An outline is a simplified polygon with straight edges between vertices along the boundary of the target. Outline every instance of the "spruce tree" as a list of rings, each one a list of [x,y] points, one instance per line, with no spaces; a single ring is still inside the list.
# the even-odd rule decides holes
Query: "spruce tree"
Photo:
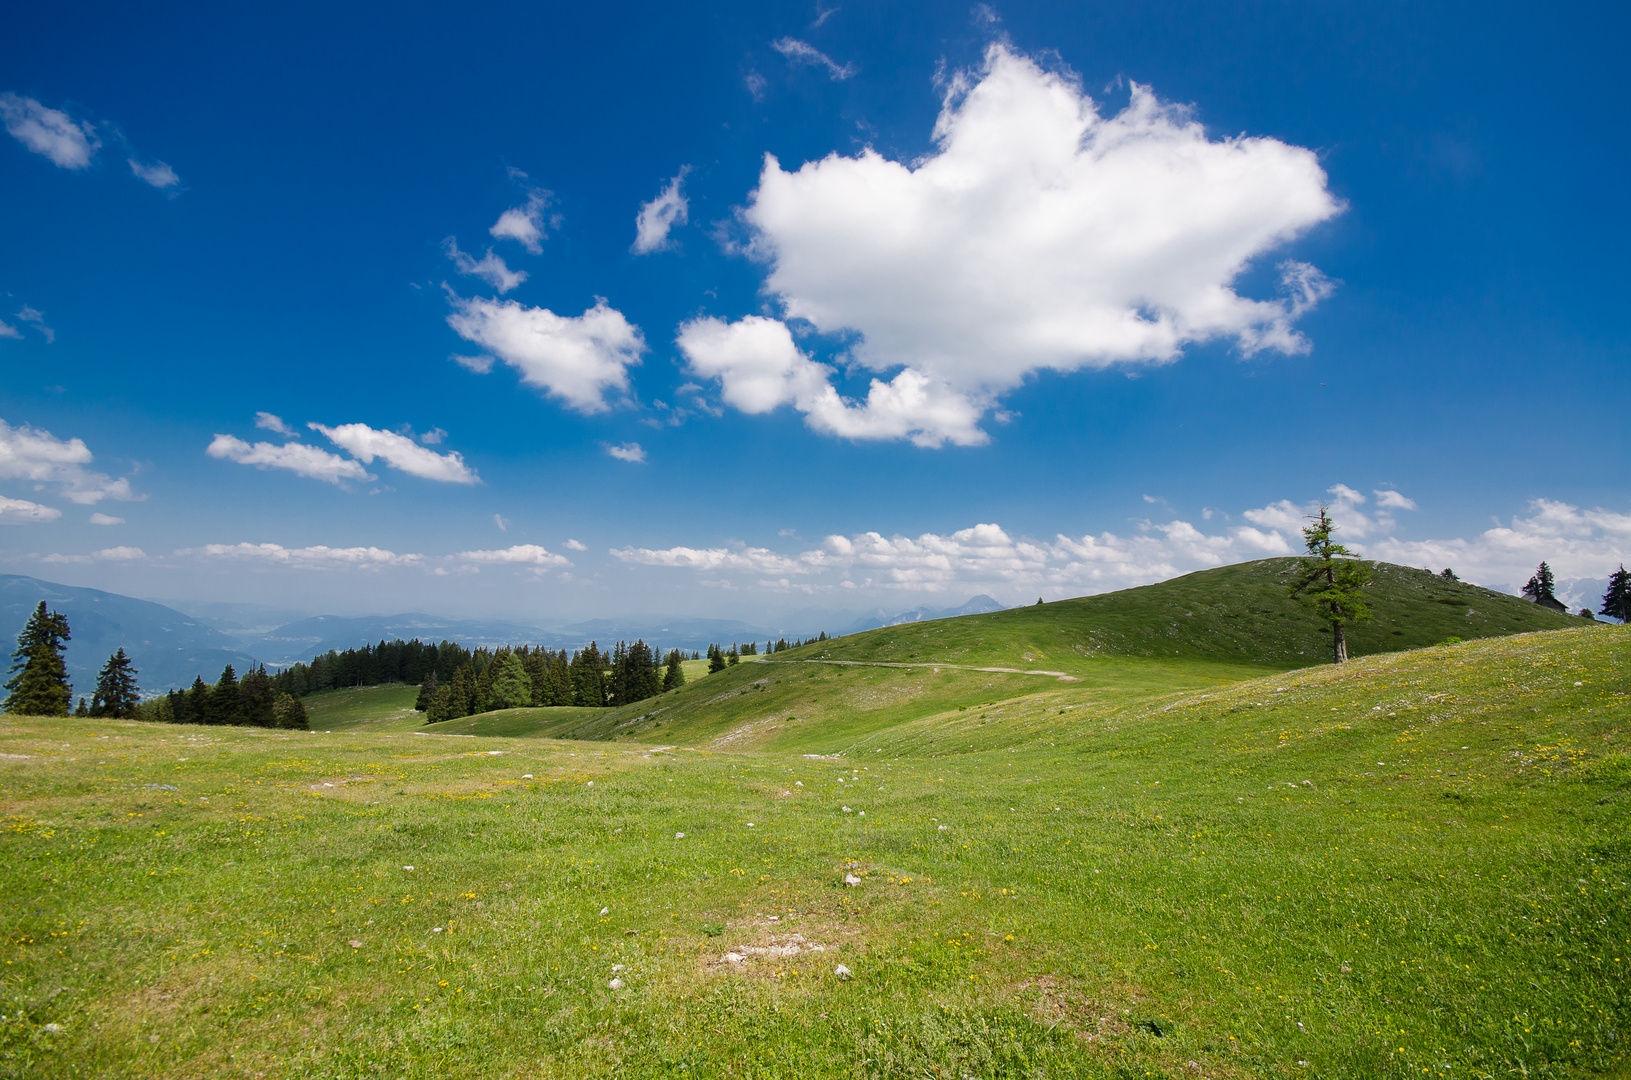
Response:
[[[1556,603],[1554,592],[1554,574],[1546,562],[1542,560],[1536,572],[1523,587],[1522,595],[1535,603],[1550,606]]]
[[[200,676],[195,676],[195,680],[186,695],[187,707],[187,717],[183,722],[194,724],[210,724],[210,689]]]
[[[1372,616],[1361,591],[1371,582],[1371,569],[1346,548],[1334,541],[1333,534],[1337,527],[1328,514],[1328,507],[1321,505],[1318,517],[1312,525],[1303,529],[1308,556],[1300,559],[1296,576],[1289,588],[1290,594],[1311,603],[1332,629],[1334,663],[1347,662],[1348,656],[1345,629],[1346,623],[1369,621]]]
[[[67,716],[73,699],[63,657],[70,635],[68,622],[63,614],[48,611],[45,602],[41,601],[20,634],[9,681],[4,686],[10,693],[3,705],[5,712],[15,715]]]
[[[708,648],[708,673],[712,674],[722,670],[726,667],[725,657],[719,646],[711,643]]]
[[[209,692],[206,708],[206,722],[215,725],[242,725],[244,721],[241,688],[233,666],[229,663],[224,669],[218,681]]]
[[[279,693],[273,702],[273,720],[275,728],[293,730],[309,730],[307,713],[302,701],[289,693]]]
[[[533,687],[523,659],[514,652],[505,651],[489,670],[494,673],[487,691],[486,709],[492,710],[531,706],[533,698]]]
[[[139,673],[121,647],[109,659],[99,673],[97,685],[90,704],[89,715],[96,717],[128,718],[134,716],[136,708],[140,702],[140,693],[135,676]]]
[[[666,662],[666,670],[663,678],[662,689],[666,691],[675,689],[685,684],[685,675],[682,665],[681,654],[677,649],[669,653]]]
[[[433,669],[424,679],[414,706],[415,710],[421,712],[427,711],[439,688],[440,687]]]
[[[1610,577],[1607,588],[1603,596],[1599,613],[1627,622],[1631,622],[1631,575],[1622,563]]]

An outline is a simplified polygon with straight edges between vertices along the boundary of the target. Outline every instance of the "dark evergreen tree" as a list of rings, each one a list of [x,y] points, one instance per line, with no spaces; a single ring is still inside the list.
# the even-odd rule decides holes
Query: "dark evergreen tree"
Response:
[[[233,666],[227,664],[218,681],[209,691],[205,711],[206,723],[217,725],[236,725],[244,723],[241,688]]]
[[[6,712],[16,715],[67,716],[73,697],[63,657],[70,635],[68,622],[63,614],[48,611],[45,602],[41,601],[18,637],[18,649],[14,653],[10,679],[4,686],[10,693],[3,706]]]
[[[724,654],[718,645],[711,643],[708,647],[707,655],[708,659],[708,673],[712,674],[724,669],[726,665]]]
[[[528,673],[523,658],[512,651],[504,651],[489,669],[492,676],[487,692],[485,710],[506,709],[531,706],[533,698],[533,689],[531,677]]]
[[[187,693],[187,718],[185,722],[195,724],[210,724],[210,688],[199,675]]]
[[[1371,581],[1371,568],[1332,538],[1337,526],[1328,515],[1328,508],[1322,505],[1313,525],[1302,529],[1308,556],[1300,559],[1297,573],[1289,589],[1293,597],[1301,597],[1311,603],[1332,629],[1334,662],[1340,664],[1348,660],[1345,624],[1368,621],[1372,616],[1361,592]]]
[[[73,714],[75,717],[82,718],[89,717],[91,713],[85,698],[82,695],[78,700],[78,704]]]
[[[1536,572],[1523,587],[1522,595],[1533,602],[1546,606],[1561,606],[1556,600],[1554,593],[1555,582],[1552,570],[1546,562],[1542,560]]]
[[[241,718],[238,722],[251,726],[269,728],[276,727],[275,706],[278,691],[262,664],[246,673],[240,684]]]
[[[416,711],[423,712],[427,711],[439,688],[439,684],[434,669],[426,675],[422,684],[414,707]]]
[[[685,675],[679,650],[672,650],[666,658],[666,668],[663,678],[662,687],[664,691],[672,690],[684,685],[685,681]]]
[[[1460,580],[1453,570],[1454,569],[1446,568],[1440,571],[1439,576],[1447,581],[1455,582]]]
[[[591,641],[587,647],[578,651],[573,655],[570,666],[573,695],[573,704],[580,706],[603,707],[606,703],[605,656],[599,651],[596,642]]]
[[[1622,563],[1610,576],[1598,613],[1618,619],[1622,622],[1631,622],[1631,574]]]
[[[99,673],[98,680],[90,705],[89,714],[96,717],[130,718],[135,715],[136,708],[140,702],[140,691],[135,677],[139,673],[121,647],[109,659]]]

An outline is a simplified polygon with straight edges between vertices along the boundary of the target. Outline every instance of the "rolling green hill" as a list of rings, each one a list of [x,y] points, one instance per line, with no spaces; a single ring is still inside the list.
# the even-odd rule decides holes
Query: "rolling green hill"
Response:
[[[894,725],[1022,699],[1064,697],[1105,706],[1119,700],[1184,691],[1329,662],[1329,629],[1312,609],[1287,595],[1286,584],[1297,560],[1282,557],[1203,571],[1149,586],[994,613],[892,626],[758,658],[691,682],[680,690],[622,708],[570,714],[563,710],[516,710],[463,721],[463,733],[515,735],[532,722],[540,734],[581,739],[623,739],[736,749],[775,748],[827,753]],[[1354,657],[1419,648],[1454,638],[1471,639],[1580,626],[1581,620],[1478,586],[1448,581],[1426,571],[1378,562],[1369,592],[1375,619],[1349,628],[1349,650]]]

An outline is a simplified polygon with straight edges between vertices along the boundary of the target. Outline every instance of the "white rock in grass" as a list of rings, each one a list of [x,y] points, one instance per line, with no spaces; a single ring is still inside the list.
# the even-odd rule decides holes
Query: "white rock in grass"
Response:
[[[620,964],[614,964],[611,969],[614,974],[626,970],[626,965]]]
[[[675,837],[676,840],[684,839],[685,835],[683,832],[676,832]]]
[[[862,880],[852,873],[846,873],[843,883],[847,886],[858,886],[862,884]]]
[[[603,907],[598,914],[603,917],[609,915],[609,907]]]
[[[524,774],[522,778],[529,780],[534,779],[533,774]]]
[[[847,981],[853,978],[853,972],[843,964],[837,964],[834,969],[834,973],[837,978],[842,981]]]
[[[609,989],[614,991],[621,990],[625,985],[624,981],[619,978],[612,978],[608,984]]]
[[[736,952],[727,952],[724,957],[725,961],[734,965],[739,965],[745,962],[746,958],[743,954]]]
[[[47,1033],[54,1034],[62,1033],[65,1029],[62,1025],[55,1023],[48,1023],[42,1026],[42,1030]]]

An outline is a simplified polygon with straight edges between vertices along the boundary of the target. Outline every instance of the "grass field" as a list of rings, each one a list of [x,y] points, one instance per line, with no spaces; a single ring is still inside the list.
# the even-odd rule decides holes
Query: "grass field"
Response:
[[[0,717],[0,1069],[8,1076],[1490,1077],[1624,1075],[1631,920],[1627,905],[1631,630],[1574,626],[1286,672],[1228,656],[1083,658],[1075,679],[955,669],[744,663],[664,698],[688,715],[650,726],[626,713],[595,743],[536,738],[540,730],[604,725],[612,711],[467,719],[464,739],[415,734],[410,687],[311,698],[314,733]]]

